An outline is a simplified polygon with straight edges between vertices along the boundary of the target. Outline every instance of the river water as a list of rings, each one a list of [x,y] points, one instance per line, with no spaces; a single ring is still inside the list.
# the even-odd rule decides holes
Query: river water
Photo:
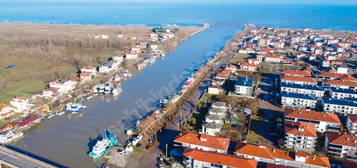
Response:
[[[107,3],[102,4],[92,3],[4,3],[0,3],[0,20],[13,22],[17,21],[24,22],[57,23],[128,25],[128,24],[143,25],[177,24],[183,26],[207,23],[213,24],[211,28],[202,32],[183,42],[173,51],[169,53],[165,59],[158,61],[122,84],[123,91],[119,98],[115,100],[97,98],[88,102],[88,109],[84,111],[82,116],[75,118],[60,117],[47,120],[26,135],[24,139],[18,142],[14,146],[49,159],[69,167],[95,167],[93,160],[87,155],[88,143],[102,133],[104,128],[109,128],[121,134],[137,120],[143,117],[153,110],[155,102],[163,96],[171,95],[179,85],[180,81],[191,71],[211,57],[224,46],[225,42],[239,32],[245,23],[251,23],[259,25],[299,28],[351,30],[357,30],[357,6],[324,6],[288,5],[212,4],[129,4]]]

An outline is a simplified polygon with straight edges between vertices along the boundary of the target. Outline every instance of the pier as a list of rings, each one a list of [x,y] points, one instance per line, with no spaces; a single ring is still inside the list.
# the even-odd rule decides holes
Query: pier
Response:
[[[34,158],[23,154],[8,148],[4,147],[5,146],[0,146],[0,167],[4,167],[17,168],[56,168],[56,166],[54,166]]]

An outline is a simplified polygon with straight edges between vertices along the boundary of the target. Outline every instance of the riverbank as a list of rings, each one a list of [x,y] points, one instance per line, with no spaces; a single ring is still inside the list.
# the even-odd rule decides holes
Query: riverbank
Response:
[[[50,83],[43,92],[36,94],[25,90],[27,94],[31,94],[31,98],[21,97],[16,97],[11,101],[9,105],[5,104],[1,109],[4,114],[4,108],[10,109],[7,114],[1,127],[1,132],[18,132],[27,131],[33,126],[39,123],[49,115],[48,119],[68,111],[68,103],[75,102],[80,102],[81,104],[99,93],[94,92],[96,85],[101,84],[109,84],[115,88],[119,88],[118,95],[121,92],[120,83],[150,64],[154,63],[156,59],[165,57],[168,48],[172,48],[180,42],[196,33],[206,29],[206,27],[184,27],[176,28],[178,31],[171,33],[173,37],[158,37],[156,40],[148,37],[156,33],[152,33],[153,27],[115,26],[92,26],[70,25],[53,25],[21,23],[1,23],[3,26],[0,31],[5,36],[12,36],[8,43],[4,42],[1,45],[1,49],[8,48],[8,55],[4,54],[1,57],[1,68],[10,63],[11,68],[1,70],[0,76],[8,82],[24,83],[26,86],[33,84],[27,80],[40,80],[44,82],[50,79],[36,78],[30,76],[25,68],[32,68],[38,76],[44,69],[35,69],[46,60],[57,80]],[[66,61],[62,59],[61,63],[52,60],[57,58],[61,59],[69,48],[72,50],[80,37],[87,42],[80,41],[77,47],[83,49],[85,44],[90,46],[105,45],[95,49],[99,55],[107,50],[111,50],[117,52],[110,55],[105,55],[103,60],[113,60],[118,62],[116,67],[107,72],[101,72],[104,66],[101,60],[88,66],[85,62],[95,55],[83,55],[77,53],[75,62],[73,65],[70,60]],[[22,47],[31,48],[42,48],[36,52],[22,55],[20,61],[12,62],[8,61],[18,59],[16,54]],[[128,60],[126,56],[127,50],[134,50],[142,48],[140,52],[136,53],[138,58]],[[67,70],[71,70],[70,66],[75,66],[75,70],[68,72],[68,74],[59,75],[61,71],[55,66],[58,64]],[[74,41],[64,38],[58,36],[59,34],[63,35],[64,31],[67,38],[73,35]],[[26,75],[31,77],[14,80],[10,77],[21,77],[18,75]],[[36,30],[42,31],[46,31],[47,35],[40,36]],[[84,73],[91,73],[90,78],[82,78]],[[4,86],[5,92],[15,93],[14,91]],[[12,33],[8,30],[12,28],[17,29],[17,33]],[[24,66],[22,62],[32,62],[34,63]],[[49,78],[53,78],[49,71],[45,71]],[[31,59],[34,54],[39,54],[35,60]],[[44,58],[40,56],[50,54],[50,56]],[[10,137],[11,141],[5,143],[10,143],[15,140]],[[112,48],[108,47],[108,43],[112,44]],[[22,45],[17,46],[13,46],[14,43]],[[96,45],[89,43],[95,41]],[[51,53],[58,51],[57,55]],[[22,96],[20,93],[15,96]],[[20,34],[25,35],[20,38]],[[83,37],[85,33],[88,37]],[[23,104],[18,104],[20,100]],[[94,31],[100,31],[95,34]],[[94,69],[96,64],[98,68]],[[47,41],[43,38],[47,37]],[[138,65],[141,65],[140,70]],[[62,50],[65,52],[58,52]],[[79,77],[77,77],[79,71]]]

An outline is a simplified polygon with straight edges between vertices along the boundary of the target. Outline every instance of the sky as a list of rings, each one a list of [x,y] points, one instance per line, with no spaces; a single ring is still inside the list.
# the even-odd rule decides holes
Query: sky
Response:
[[[0,1],[15,2],[144,2],[148,3],[155,2],[176,3],[178,2],[183,3],[214,3],[264,3],[285,4],[327,4],[332,5],[330,4],[345,5],[357,5],[357,0],[0,0]]]

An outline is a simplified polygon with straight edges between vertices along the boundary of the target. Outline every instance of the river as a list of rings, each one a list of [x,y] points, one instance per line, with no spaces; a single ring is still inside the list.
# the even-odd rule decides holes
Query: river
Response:
[[[59,117],[44,121],[36,128],[26,135],[24,139],[17,142],[14,146],[70,167],[95,167],[93,160],[87,155],[88,143],[102,133],[106,127],[116,131],[121,135],[138,119],[142,118],[154,109],[154,103],[162,97],[174,93],[180,82],[188,73],[211,57],[224,46],[225,42],[241,29],[245,23],[251,23],[259,25],[299,28],[354,30],[357,28],[356,6],[283,5],[221,4],[124,4],[68,3],[60,4],[42,3],[24,4],[4,3],[0,5],[0,21],[12,21],[50,23],[103,24],[118,25],[122,24],[155,25],[163,24],[194,25],[205,23],[214,24],[210,28],[181,43],[175,50],[170,52],[165,59],[158,61],[122,84],[123,91],[119,98],[115,100],[96,98],[88,102],[88,109],[84,111],[82,116],[75,118]]]

